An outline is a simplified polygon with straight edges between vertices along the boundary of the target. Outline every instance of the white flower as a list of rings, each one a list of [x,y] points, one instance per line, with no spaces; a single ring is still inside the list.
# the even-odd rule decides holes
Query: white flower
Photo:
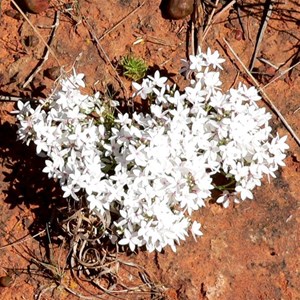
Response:
[[[246,85],[240,83],[238,89],[242,95],[243,95],[249,100],[251,104],[255,104],[255,102],[260,100],[261,98],[258,94],[258,90],[254,87],[247,88]]]
[[[48,145],[46,141],[36,139],[34,142],[36,145],[36,152],[38,155],[41,154],[42,151],[46,153],[48,152]]]
[[[45,161],[46,167],[44,167],[42,171],[45,173],[48,173],[48,177],[50,178],[53,177],[55,178],[56,169],[54,164],[53,161],[49,160],[47,160]]]
[[[218,67],[220,69],[224,69],[221,66],[221,64],[226,60],[224,59],[219,57],[219,53],[220,52],[216,51],[212,54],[211,50],[208,46],[207,51],[204,55],[203,53],[203,55],[206,60],[207,64],[208,65],[212,65],[214,70],[215,69]]]
[[[237,182],[244,178],[247,178],[250,171],[250,168],[248,166],[244,166],[239,162],[234,166],[236,167],[230,170],[230,174],[233,174],[236,181]]]
[[[249,199],[253,199],[253,195],[251,191],[245,187],[241,185],[237,185],[235,189],[237,193],[240,193],[241,199],[244,200],[247,198]]]
[[[35,111],[31,108],[30,101],[24,102],[20,100],[17,103],[17,107],[18,109],[11,112],[12,113],[17,115],[18,120],[19,118],[23,119],[24,116],[31,114]]]
[[[125,229],[124,232],[124,237],[117,243],[120,245],[129,245],[129,247],[132,252],[135,250],[136,246],[140,246],[141,244],[141,242],[139,238],[138,237],[138,233],[136,232],[131,232],[127,229]]]
[[[129,145],[128,150],[129,150],[129,154],[127,156],[126,160],[129,161],[133,161],[139,166],[143,166],[143,167],[147,165],[146,155],[145,150],[144,152],[145,146],[143,145],[140,146],[136,149],[133,145]]]
[[[119,123],[123,126],[126,125],[131,125],[132,121],[133,120],[129,117],[128,113],[123,114],[119,113],[118,114],[118,118],[115,119],[116,124],[117,123]]]
[[[190,70],[196,71],[197,72],[201,72],[202,68],[205,66],[207,66],[207,64],[203,54],[202,53],[200,48],[199,47],[199,52],[196,56],[192,55],[189,56],[190,62],[190,67],[189,65]]]
[[[135,82],[132,83],[132,85],[137,91],[133,96],[134,98],[137,94],[138,95],[144,100],[148,98],[148,95],[152,93],[153,91],[154,86],[153,82],[150,79],[146,78],[148,79],[144,79],[141,85]]]
[[[194,221],[192,225],[191,230],[193,237],[196,240],[194,241],[198,241],[196,239],[196,236],[201,236],[204,234],[200,231],[201,225],[201,224],[196,221]]]
[[[208,73],[204,73],[203,80],[204,83],[206,87],[208,93],[207,97],[209,97],[215,93],[220,85],[221,85],[221,81],[219,79],[219,72],[206,72]]]
[[[160,72],[158,70],[154,73],[154,77],[150,76],[147,77],[152,81],[152,82],[154,86],[159,86],[157,87],[163,88],[165,86],[165,82],[166,82],[168,78],[166,77],[160,77]]]
[[[286,144],[287,136],[279,137],[278,132],[276,136],[271,142],[270,147],[270,149],[271,153],[284,152],[288,149],[289,149],[289,146]]]
[[[230,203],[230,195],[228,191],[225,191],[216,201],[216,203],[221,204],[223,204],[221,205],[225,208],[228,208]]]
[[[205,206],[206,200],[211,197],[213,188],[219,189],[223,194],[215,201],[227,208],[232,200],[235,204],[241,200],[252,199],[255,187],[261,185],[263,176],[276,177],[276,172],[284,163],[287,148],[286,137],[272,136],[269,121],[272,115],[263,108],[259,108],[256,103],[260,98],[257,89],[240,84],[237,88],[222,93],[219,69],[223,61],[216,50],[213,54],[209,47],[205,54],[199,49],[199,53],[185,62],[185,69],[193,75],[183,93],[175,85],[171,87],[166,84],[168,78],[160,76],[159,71],[143,80],[141,84],[133,83],[133,87],[137,90],[133,96],[139,95],[143,99],[149,99],[149,113],[141,112],[121,113],[114,99],[108,103],[102,99],[99,92],[91,96],[82,94],[79,87],[84,87],[84,74],[76,74],[75,70],[70,78],[60,79],[61,88],[52,98],[32,108],[30,103],[18,102],[16,111],[18,122],[17,138],[28,144],[33,141],[38,155],[45,157],[45,165],[43,172],[47,173],[49,178],[56,178],[61,186],[63,197],[71,197],[76,200],[87,199],[90,211],[106,219],[110,219],[112,214],[119,217],[111,226],[106,233],[115,243],[119,237],[118,245],[128,245],[131,252],[142,245],[149,251],[160,251],[169,245],[174,252],[181,241],[185,240],[189,230],[194,238],[202,235],[200,224],[195,221],[191,225],[190,216],[195,211]],[[229,183],[218,187],[214,179],[223,176]]]
[[[81,188],[77,187],[76,188],[70,184],[66,184],[68,185],[62,185],[62,189],[64,192],[63,197],[66,198],[70,196],[74,199],[77,200],[79,200],[78,196],[76,194],[80,189]]]

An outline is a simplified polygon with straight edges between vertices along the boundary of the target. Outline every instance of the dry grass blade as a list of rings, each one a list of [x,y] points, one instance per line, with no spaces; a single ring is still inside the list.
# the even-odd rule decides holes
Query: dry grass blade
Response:
[[[113,31],[119,26],[124,23],[127,19],[135,13],[141,8],[143,7],[146,1],[145,1],[137,7],[121,20],[114,25],[113,27],[108,30],[100,37],[99,38],[98,40],[100,41],[107,35]]]
[[[73,211],[71,216],[62,222],[62,228],[67,233],[70,238],[70,246],[71,250],[69,254],[70,260],[70,270],[76,282],[84,292],[96,299],[101,299],[107,295],[115,299],[127,300],[121,296],[129,294],[134,295],[142,294],[153,295],[161,295],[164,291],[162,285],[154,283],[144,268],[136,264],[119,259],[119,254],[118,243],[113,248],[105,232],[106,232],[108,225],[111,221],[110,219],[91,214],[89,210],[85,208]],[[131,277],[139,281],[139,283],[126,282],[128,276],[124,276],[124,270]],[[119,271],[122,266],[122,277],[119,276]],[[95,292],[96,287],[100,292]],[[77,293],[73,289],[72,293]]]
[[[8,245],[6,245],[2,248],[6,248],[6,246],[11,246],[14,248],[14,252],[22,258],[29,263],[27,269],[15,269],[20,275],[20,272],[28,274],[30,277],[37,276],[41,276],[50,279],[50,284],[49,282],[44,286],[40,286],[36,292],[35,291],[34,299],[38,300],[41,299],[44,294],[57,288],[61,286],[67,291],[69,290],[63,283],[65,275],[66,265],[66,260],[63,268],[60,263],[62,251],[64,247],[64,241],[60,248],[60,252],[58,258],[55,262],[50,259],[45,260],[42,258],[40,259],[36,257],[36,252],[31,250],[24,242],[29,239],[25,237],[18,240]],[[50,257],[54,258],[53,257],[53,250],[50,239],[49,244]],[[46,229],[29,238],[31,239],[45,233]],[[33,268],[30,267],[33,265],[37,266]],[[10,232],[9,236],[13,236]],[[9,268],[9,270],[15,270],[10,268]]]
[[[82,16],[82,18],[84,22],[87,26],[87,28],[90,34],[96,43],[97,46],[99,51],[103,54],[106,62],[108,63],[115,74],[116,77],[127,100],[129,98],[129,94],[127,89],[119,75],[116,69],[112,64],[111,61],[106,53],[103,48],[99,41],[92,27],[85,16]]]
[[[206,28],[205,29],[203,35],[202,40],[203,42],[209,30],[210,29],[213,22],[212,21],[214,15],[216,10],[216,8],[219,2],[219,0],[216,0],[215,5],[215,7],[213,8],[211,13],[208,19]]]
[[[299,61],[284,71],[280,73],[281,74],[277,76],[268,83],[265,85],[264,86],[262,89],[265,89],[273,83],[283,76],[287,73],[291,71],[293,69],[298,65],[300,64],[300,59]]]
[[[42,298],[42,296],[49,291],[53,291],[56,287],[56,284],[52,284],[52,285],[44,287],[42,286],[40,287],[38,292],[36,292],[34,299],[37,300],[43,299]]]
[[[255,85],[256,87],[262,95],[265,101],[271,108],[276,114],[280,119],[281,121],[292,136],[298,145],[299,147],[300,145],[300,139],[288,123],[280,112],[273,103],[265,92],[260,86],[260,85],[250,72],[245,65],[240,59],[228,42],[224,37],[223,39],[224,41],[234,56],[239,62],[242,66],[244,70],[251,79]]]
[[[14,241],[14,242],[9,243],[0,247],[0,250],[13,246],[15,246],[25,242],[29,240],[31,240],[39,236],[40,236],[45,233],[46,230],[45,229],[36,234],[32,236],[29,234],[28,234],[25,236],[19,239]]]
[[[36,75],[42,68],[48,59],[50,51],[48,50],[51,49],[51,45],[55,37],[56,31],[59,25],[60,11],[56,11],[58,12],[55,12],[55,20],[50,36],[48,44],[47,43],[48,47],[47,46],[45,54],[42,59],[42,60],[35,69],[25,82],[22,87],[25,88],[33,79]]]
[[[110,266],[111,261],[107,262],[106,259],[108,256],[106,253],[102,254],[96,249],[96,245],[99,245],[101,237],[103,234],[102,228],[100,234],[96,231],[101,228],[100,224],[94,224],[96,216],[92,216],[89,210],[83,208],[77,211],[64,222],[63,228],[71,238],[71,247],[70,260],[71,272],[74,278],[83,290],[92,296],[99,299],[103,299],[103,297],[95,294],[82,285],[80,281],[85,281],[97,286],[102,292],[109,295],[113,295],[112,291],[95,282],[95,281],[99,275],[114,274],[114,270]],[[106,221],[102,218],[99,218],[99,222]],[[101,224],[106,228],[107,223]]]
[[[40,33],[28,18],[26,15],[14,0],[10,0],[24,18],[32,28],[34,31],[38,36],[41,40],[42,42],[49,51],[60,67],[61,65],[59,61],[59,60],[54,52],[41,35]]]
[[[300,107],[298,107],[293,113],[295,114],[296,113],[300,110]]]
[[[258,57],[258,60],[270,66],[275,70],[278,71],[280,67],[279,67],[272,63],[268,60],[262,57]]]
[[[164,286],[162,284],[158,284],[152,281],[149,275],[146,270],[146,269],[139,265],[134,263],[125,261],[118,258],[117,257],[118,262],[125,265],[138,270],[138,273],[141,279],[145,285],[146,287],[150,288],[152,294],[162,295],[165,291],[166,290]]]
[[[171,44],[170,42],[167,42],[163,39],[153,36],[147,35],[139,36],[135,34],[132,34],[136,37],[136,41],[133,44],[135,45],[143,42],[147,42],[159,45],[171,47],[175,47],[175,44]]]
[[[81,299],[90,300],[95,300],[95,297],[94,296],[90,297],[92,296],[87,296],[83,295],[80,293],[63,284],[60,285],[68,292],[76,296]],[[106,298],[100,297],[96,297],[99,299],[104,299]]]
[[[234,0],[229,3],[219,12],[214,16],[213,21],[212,18],[215,11],[215,9],[214,8],[211,14],[207,25],[204,31],[201,42],[203,42],[204,41],[207,34],[213,24],[227,11],[236,3],[236,0]]]
[[[240,5],[237,5],[237,12],[239,23],[241,27],[244,37],[246,36],[246,30],[242,20],[241,14],[241,10]]]
[[[254,52],[251,59],[251,60],[249,69],[251,73],[257,57],[258,52],[260,48],[260,45],[262,41],[266,27],[267,27],[268,21],[270,18],[272,13],[273,7],[273,5],[272,0],[266,0],[266,7],[264,11],[263,17],[263,21],[261,27],[260,26],[258,37],[255,45]]]
[[[38,101],[38,99],[30,98],[25,98],[16,96],[4,95],[0,95],[0,101],[7,102],[16,102],[20,101],[24,102],[29,101]]]

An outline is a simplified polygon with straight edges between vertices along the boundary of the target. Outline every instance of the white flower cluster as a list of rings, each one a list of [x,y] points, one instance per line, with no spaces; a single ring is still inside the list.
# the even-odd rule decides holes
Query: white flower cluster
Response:
[[[84,85],[82,73],[61,81],[61,89],[53,100],[42,104],[33,109],[29,103],[18,102],[19,138],[27,143],[33,141],[36,145],[37,154],[46,156],[46,166],[43,171],[50,177],[59,179],[65,197],[70,196],[77,200],[82,196],[88,200],[90,209],[106,217],[115,212],[120,217],[110,225],[112,230],[123,237],[117,242],[121,245],[128,245],[133,252],[136,247],[146,246],[149,251],[156,250],[160,251],[168,244],[175,252],[177,244],[186,237],[189,227],[193,236],[201,236],[200,224],[196,222],[191,223],[190,216],[192,212],[204,206],[214,187],[223,192],[217,201],[227,208],[230,200],[237,201],[253,197],[252,190],[260,184],[264,174],[274,176],[279,166],[284,166],[285,151],[288,147],[285,142],[286,138],[272,137],[268,122],[272,116],[263,108],[259,108],[256,103],[260,98],[256,89],[240,84],[237,89],[231,89],[224,94],[220,91],[221,83],[218,70],[223,62],[217,51],[212,54],[209,48],[206,53],[199,52],[197,56],[190,56],[190,61],[184,61],[184,68],[192,77],[190,84],[183,93],[166,84],[167,78],[161,77],[158,70],[153,77],[149,76],[141,84],[133,83],[137,95],[150,102],[149,113],[119,113],[114,116],[100,98],[98,92],[93,96],[82,95],[79,88]],[[225,183],[217,185],[215,180],[219,175]]]

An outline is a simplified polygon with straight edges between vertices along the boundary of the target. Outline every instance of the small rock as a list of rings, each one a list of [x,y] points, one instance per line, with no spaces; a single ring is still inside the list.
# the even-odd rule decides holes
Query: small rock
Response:
[[[33,35],[29,35],[31,36],[27,36],[24,40],[24,42],[25,46],[30,47],[36,47],[38,45],[39,41],[38,37],[37,37]]]
[[[54,67],[52,67],[45,70],[44,75],[50,79],[53,80],[55,80],[60,76],[61,72],[60,67],[56,66]]]
[[[24,7],[25,6],[28,10],[29,12],[38,14],[48,9],[49,7],[49,1],[47,0],[23,0]]]
[[[244,35],[242,31],[240,30],[235,30],[234,33],[235,39],[239,41],[242,40],[244,40]]]
[[[11,286],[13,282],[13,278],[10,276],[3,276],[1,277],[0,278],[0,286],[3,287],[9,287]]]
[[[16,20],[18,20],[18,21],[23,19],[23,17],[20,12],[17,11],[13,9],[9,9],[5,11],[4,14]]]
[[[0,86],[4,85],[5,81],[5,75],[2,73],[0,73]]]
[[[175,20],[182,19],[188,16],[189,15],[191,15],[194,9],[194,0],[169,0],[166,7],[168,17]]]

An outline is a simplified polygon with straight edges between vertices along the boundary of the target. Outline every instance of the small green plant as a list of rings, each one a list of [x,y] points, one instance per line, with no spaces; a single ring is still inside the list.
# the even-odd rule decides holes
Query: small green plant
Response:
[[[131,54],[128,55],[123,57],[120,63],[120,64],[122,68],[123,75],[135,81],[138,81],[145,77],[148,67],[146,63],[143,59],[136,57],[135,57]]]

